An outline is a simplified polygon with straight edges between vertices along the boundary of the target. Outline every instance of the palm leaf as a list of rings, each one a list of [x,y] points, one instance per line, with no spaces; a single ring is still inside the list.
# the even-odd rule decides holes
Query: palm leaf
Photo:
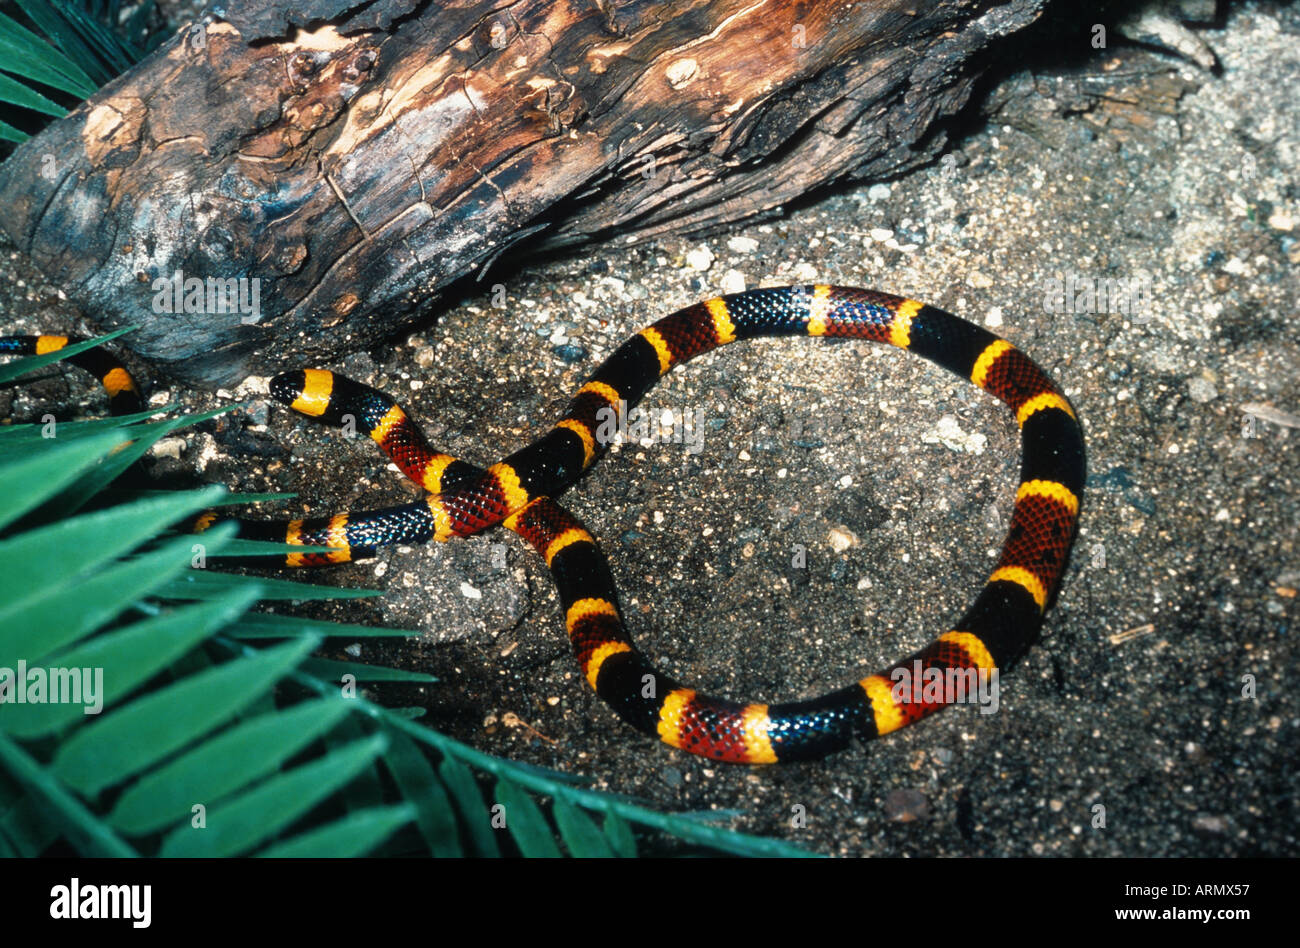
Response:
[[[439,766],[437,773],[448,790],[458,812],[458,821],[463,829],[467,831],[471,847],[475,855],[486,857],[496,857],[501,854],[490,820],[490,812],[472,772],[456,756],[446,755]]]
[[[113,704],[178,659],[217,629],[236,617],[256,599],[256,589],[235,592],[223,600],[174,610],[87,640],[48,659],[51,666],[72,669],[95,669],[104,683],[96,699],[104,704]],[[83,717],[86,712],[75,703],[19,704],[7,710],[0,722],[0,729],[21,738],[41,736],[63,728]]]
[[[61,827],[71,843],[85,855],[108,857],[136,856],[134,850],[80,800],[55,776],[2,734],[0,734],[0,766],[22,782],[42,804],[42,815]],[[7,827],[14,824],[7,821]]]
[[[0,141],[3,141],[17,144],[26,140],[30,136],[4,121],[0,121]]]
[[[303,618],[270,613],[247,613],[233,626],[224,632],[232,638],[245,639],[287,638],[303,634],[311,634],[352,639],[374,637],[419,637],[423,634],[414,630],[402,630]]]
[[[103,455],[127,440],[122,435],[115,433],[103,433],[94,437],[68,444],[61,444],[57,449],[19,458],[6,465],[5,475],[14,485],[14,491],[6,497],[6,502],[0,510],[0,530],[74,481],[82,472],[97,463]]]
[[[329,587],[286,580],[221,573],[210,570],[196,570],[180,576],[156,588],[155,595],[166,599],[193,600],[219,598],[233,588],[256,582],[264,600],[292,600],[305,601],[326,599],[371,597],[383,594],[381,590]]]
[[[633,800],[585,788],[580,778],[486,755],[413,721],[421,709],[388,709],[361,697],[341,698],[338,679],[433,682],[427,674],[310,657],[323,638],[413,634],[245,611],[256,599],[323,599],[375,594],[284,580],[187,569],[196,536],[163,537],[170,524],[222,499],[218,493],[104,492],[102,476],[83,496],[68,492],[124,443],[148,442],[175,423],[137,421],[83,432],[79,422],[62,423],[58,440],[34,439],[0,458],[0,495],[12,499],[0,548],[0,668],[19,656],[67,669],[101,668],[103,714],[87,715],[79,703],[0,705],[0,854],[40,855],[60,843],[87,855],[352,855],[375,851],[499,855],[503,847],[529,855],[635,856],[638,832],[666,833],[699,847],[746,855],[797,855],[789,844],[736,834],[691,814],[661,814]],[[201,536],[213,557],[229,551],[231,527],[223,524]],[[121,501],[89,513],[71,514],[71,503]],[[504,806],[505,832],[493,827],[493,805]]]
[[[229,729],[155,771],[129,788],[121,797],[107,820],[114,826],[133,835],[154,832],[188,815],[194,800],[217,801],[280,768],[289,759],[338,722],[350,710],[346,701],[338,697],[304,702],[284,711],[272,710]],[[224,760],[241,760],[238,770],[221,766]]]
[[[45,35],[71,60],[82,64],[96,83],[102,86],[130,65],[130,60],[124,49],[105,39],[106,30],[100,25],[97,30],[87,26],[86,19],[77,15],[76,7],[62,0],[14,0],[17,4]]]
[[[417,827],[431,855],[439,857],[457,857],[463,854],[459,839],[454,811],[446,789],[425,756],[421,754],[409,737],[399,731],[389,728],[385,731],[390,741],[384,756],[385,765],[400,790],[403,797],[414,802],[416,809],[414,816]]]
[[[60,504],[67,510],[78,510],[93,496],[110,484],[148,452],[155,443],[180,427],[212,418],[232,410],[230,406],[195,415],[185,416],[144,426],[137,426],[131,430],[141,432],[139,436],[118,450],[113,451],[100,465],[89,471],[64,491],[59,498]],[[210,496],[214,499],[225,491],[214,491]]]
[[[14,614],[24,607],[64,595],[71,587],[101,566],[156,535],[158,521],[171,522],[203,509],[212,497],[222,493],[219,488],[136,502],[63,520],[0,541],[0,648],[0,654],[5,654],[6,636],[27,631],[23,626],[13,624]],[[40,583],[32,582],[31,577],[40,577]]]
[[[302,670],[327,681],[341,682],[344,676],[351,676],[357,681],[370,681],[436,683],[439,679],[426,673],[402,669],[317,658],[311,658],[304,661],[301,665]]]
[[[59,424],[55,430],[60,441],[66,442],[108,431],[116,430],[144,421],[176,406],[164,406],[158,409],[151,409],[138,413],[93,420]],[[11,424],[0,428],[0,459],[6,459],[10,456],[20,456],[30,451],[38,444],[49,439],[48,430],[44,424]],[[142,499],[146,496],[157,496],[171,492],[123,491],[113,489],[104,491],[104,496],[116,499]]]
[[[503,822],[524,856],[540,858],[558,858],[561,854],[549,826],[536,802],[517,784],[508,780],[497,780],[495,795],[499,809],[493,808],[494,819],[498,818]]]
[[[75,62],[60,53],[46,41],[7,15],[0,13],[0,53],[4,58],[4,70],[82,98],[86,98],[95,92],[96,85]]]
[[[560,834],[571,854],[577,857],[598,858],[608,858],[614,856],[614,851],[609,841],[594,820],[583,811],[562,797],[557,797],[551,810]]]
[[[603,826],[603,832],[613,852],[618,856],[624,858],[634,858],[637,854],[635,838],[627,822],[616,813],[610,812],[606,814]]]
[[[258,656],[225,663],[139,699],[105,719],[82,728],[58,750],[54,758],[54,773],[71,786],[88,796],[142,771],[219,726],[280,678],[317,645],[315,638],[305,638],[268,649]]]
[[[322,828],[306,832],[294,838],[267,848],[256,855],[266,858],[333,858],[363,855],[381,843],[401,826],[411,822],[416,816],[416,807],[409,803],[361,810]]]
[[[58,92],[61,98],[79,102],[142,59],[145,51],[135,40],[143,38],[143,25],[155,8],[152,2],[144,3],[123,28],[117,25],[115,4],[90,12],[88,0],[14,0],[37,31],[33,31],[11,17],[0,15],[0,100],[48,116],[58,117],[67,113],[66,107],[32,88],[37,84]],[[19,143],[29,136],[11,125],[0,123],[0,138]]]
[[[169,857],[229,856],[247,852],[291,824],[299,817],[352,778],[381,754],[386,745],[384,735],[374,735],[331,752],[320,759],[277,776],[229,802],[213,808],[207,815],[207,826],[197,830],[190,822],[167,834],[158,855]]]
[[[25,655],[37,661],[50,652],[78,639],[104,625],[133,603],[143,599],[161,582],[189,569],[191,538],[187,537],[169,543],[154,551],[113,564],[78,584],[76,595],[67,597],[47,597],[12,614],[10,631],[0,633],[0,659],[10,656]]]
[[[25,108],[47,115],[61,117],[67,113],[65,109],[41,94],[0,72],[0,102]]]

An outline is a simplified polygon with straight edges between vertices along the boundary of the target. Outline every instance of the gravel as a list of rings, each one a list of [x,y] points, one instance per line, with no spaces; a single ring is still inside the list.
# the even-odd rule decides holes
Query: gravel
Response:
[[[922,299],[995,329],[1034,356],[1065,388],[1086,427],[1090,477],[1074,560],[1040,642],[1004,677],[997,714],[953,711],[823,762],[762,770],[711,764],[634,734],[591,692],[572,661],[549,576],[536,556],[503,531],[440,547],[397,551],[329,573],[332,582],[387,588],[385,598],[324,607],[329,616],[421,630],[416,643],[361,643],[361,658],[419,668],[441,679],[435,687],[377,691],[395,704],[424,704],[430,724],[488,751],[571,772],[665,808],[739,810],[726,824],[841,855],[1296,856],[1300,700],[1295,684],[1299,433],[1274,421],[1300,413],[1300,355],[1294,319],[1299,290],[1300,16],[1292,6],[1235,4],[1223,28],[1197,31],[1224,64],[1219,77],[1155,52],[1114,52],[1079,69],[1007,75],[989,95],[997,114],[953,143],[953,158],[903,178],[835,193],[778,219],[703,239],[609,246],[485,279],[484,289],[390,349],[356,355],[333,368],[399,395],[445,450],[488,464],[544,432],[594,365],[642,324],[727,286],[819,281],[874,287]],[[699,451],[679,443],[623,444],[563,499],[604,543],[634,637],[657,664],[703,691],[761,701],[823,693],[878,669],[948,628],[982,585],[1004,534],[1019,469],[1015,423],[984,394],[922,360],[866,344],[763,340],[706,355],[658,384],[646,406],[696,416]],[[295,490],[311,512],[384,505],[417,496],[367,443],[350,441],[271,406],[262,438],[277,446],[260,457],[234,451],[217,435],[186,433],[179,460],[238,490]],[[76,312],[10,247],[0,307],[10,331],[82,329]],[[69,373],[0,396],[25,421],[51,401],[90,414],[103,408],[95,387]],[[212,395],[172,387],[172,397],[197,411],[217,402]],[[1109,279],[1106,306],[1094,290]]]

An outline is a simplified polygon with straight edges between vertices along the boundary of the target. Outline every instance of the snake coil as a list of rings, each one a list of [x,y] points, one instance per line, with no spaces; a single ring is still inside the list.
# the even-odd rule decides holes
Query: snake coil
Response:
[[[760,289],[704,301],[669,314],[624,342],[579,389],[561,419],[542,437],[486,470],[436,450],[392,398],[354,381],[317,368],[287,372],[271,380],[271,396],[304,414],[337,425],[350,416],[428,496],[415,504],[287,522],[238,520],[240,536],[335,548],[332,552],[289,554],[285,566],[320,567],[372,554],[379,547],[472,535],[500,523],[518,534],[543,556],[556,582],[565,623],[581,672],[598,694],[630,725],[675,747],[715,760],[753,764],[815,759],[915,722],[964,697],[970,678],[1011,664],[1030,646],[1061,581],[1076,530],[1085,473],[1082,432],[1069,401],[1045,373],[1009,342],[968,321],[914,300],[856,288],[819,285]],[[1022,439],[1021,474],[1008,535],[995,568],[966,614],[933,642],[887,669],[818,698],[780,704],[742,703],[704,696],[656,670],[635,646],[623,623],[607,562],[590,532],[552,498],[572,484],[608,448],[598,436],[602,417],[611,409],[629,410],[671,367],[741,338],[790,335],[866,339],[912,351],[967,379],[1005,403],[1017,417]],[[102,380],[117,413],[136,409],[140,400],[128,372],[99,349],[71,357]],[[69,343],[67,337],[0,337],[0,353],[51,352]],[[191,524],[197,533],[223,518],[210,511]]]

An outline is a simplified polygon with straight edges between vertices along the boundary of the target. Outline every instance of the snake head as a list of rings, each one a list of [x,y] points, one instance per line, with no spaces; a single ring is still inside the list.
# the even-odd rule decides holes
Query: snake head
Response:
[[[272,378],[269,384],[269,393],[272,398],[298,412],[329,423],[340,424],[337,407],[339,403],[337,377],[331,371],[318,369],[302,369],[282,373]]]
[[[304,369],[283,373],[272,378],[269,384],[269,393],[272,398],[298,412],[328,424],[342,426],[352,424],[357,430],[368,433],[391,411],[400,412],[390,397],[370,387],[341,375],[323,369]]]

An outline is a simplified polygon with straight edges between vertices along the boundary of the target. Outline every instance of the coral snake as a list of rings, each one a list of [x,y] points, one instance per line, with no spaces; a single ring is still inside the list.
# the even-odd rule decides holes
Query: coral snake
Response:
[[[385,394],[326,370],[290,371],[271,380],[271,395],[299,412],[334,425],[351,417],[428,496],[403,506],[288,522],[238,520],[241,536],[336,548],[335,552],[290,554],[286,566],[321,566],[371,554],[377,547],[467,536],[502,523],[542,554],[555,579],[568,633],[582,673],[598,694],[632,727],[691,753],[730,763],[767,763],[814,759],[845,748],[853,737],[867,739],[889,733],[962,699],[961,686],[973,674],[1010,665],[1030,646],[1060,583],[1075,533],[1085,473],[1082,432],[1068,400],[1045,373],[1010,343],[965,320],[917,301],[856,288],[819,285],[759,289],[697,303],[662,318],[621,344],[578,391],[561,419],[544,436],[486,470],[430,448],[416,424]],[[594,538],[573,515],[551,499],[574,482],[607,448],[596,435],[601,421],[620,400],[631,409],[670,368],[721,345],[752,337],[791,335],[873,340],[906,349],[968,379],[1009,406],[1021,426],[1022,470],[1008,534],[995,568],[967,612],[935,641],[891,667],[821,697],[781,704],[741,703],[704,696],[655,669],[634,645],[623,623],[608,565]],[[91,350],[71,360],[97,375],[110,393],[115,413],[139,406],[135,385],[121,365],[101,351]],[[48,352],[67,344],[62,336],[0,338],[0,352]],[[219,519],[209,511],[189,527],[202,532]]]

